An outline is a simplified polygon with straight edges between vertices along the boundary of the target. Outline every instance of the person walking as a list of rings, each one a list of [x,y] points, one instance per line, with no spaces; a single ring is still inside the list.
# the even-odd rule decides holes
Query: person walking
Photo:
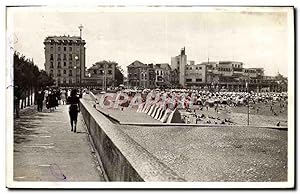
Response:
[[[67,91],[63,90],[62,89],[60,97],[63,105],[65,104],[66,100],[66,92]]]
[[[78,112],[80,112],[79,99],[79,97],[77,95],[77,90],[75,89],[73,89],[70,94],[70,95],[67,99],[67,104],[69,104],[69,114],[71,126],[71,131],[75,131],[73,132],[76,133],[76,126],[77,122]]]
[[[46,105],[48,110],[49,108],[50,112],[54,112],[54,110],[56,106],[56,100],[55,93],[53,91],[49,91],[47,98],[47,103]]]
[[[37,95],[37,108],[38,112],[42,112],[43,107],[44,95],[43,91],[39,91]]]

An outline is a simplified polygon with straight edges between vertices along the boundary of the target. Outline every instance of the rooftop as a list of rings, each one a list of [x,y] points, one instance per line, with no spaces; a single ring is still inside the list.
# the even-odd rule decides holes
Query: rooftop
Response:
[[[98,61],[100,62],[96,62],[96,63],[91,66],[93,67],[88,68],[88,70],[95,69],[99,69],[101,64],[108,64],[116,66],[118,64],[116,62],[106,61]],[[101,68],[103,68],[102,66]]]
[[[171,68],[169,64],[167,63],[157,63],[159,64],[155,64],[156,69],[157,68],[161,68],[167,70],[169,69],[170,71]]]
[[[128,66],[129,67],[149,67],[147,65],[137,60],[135,61]]]
[[[49,36],[45,38],[44,43],[81,43],[79,42],[85,43],[85,40],[82,40],[82,38],[78,36],[73,36],[66,35],[62,36]]]
[[[244,64],[242,62],[234,61],[219,61],[219,64],[228,64],[235,63],[239,63]]]

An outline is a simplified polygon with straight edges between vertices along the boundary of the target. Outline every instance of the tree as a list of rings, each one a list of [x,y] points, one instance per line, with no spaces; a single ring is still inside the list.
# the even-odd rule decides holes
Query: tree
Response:
[[[24,55],[20,55],[20,53],[16,52],[14,54],[14,64],[13,62],[14,68],[14,103],[17,119],[19,116],[20,99],[22,102],[21,106],[27,106],[31,104],[32,104],[32,95],[35,91],[44,87],[47,86],[53,85],[54,81],[50,76],[48,76],[46,72],[42,70],[40,71],[36,65],[34,64],[33,60],[26,59]],[[25,100],[27,96],[27,101],[25,101]]]
[[[124,83],[124,70],[118,65],[117,64],[115,71],[115,75],[116,85],[119,86],[119,85]]]

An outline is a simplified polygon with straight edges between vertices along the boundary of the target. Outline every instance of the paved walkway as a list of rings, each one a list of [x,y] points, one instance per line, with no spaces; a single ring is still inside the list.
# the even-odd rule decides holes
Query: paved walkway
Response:
[[[54,112],[50,113],[48,111],[41,113],[35,113],[31,115],[22,115],[20,119],[15,119],[14,142],[14,180],[17,181],[104,181],[104,179],[98,163],[92,149],[86,130],[81,113],[79,116],[77,126],[77,133],[70,132],[70,127],[68,113],[68,106],[64,105],[60,105]]]

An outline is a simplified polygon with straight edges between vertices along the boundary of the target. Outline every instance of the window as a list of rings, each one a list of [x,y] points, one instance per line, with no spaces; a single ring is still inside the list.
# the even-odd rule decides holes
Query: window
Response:
[[[100,64],[100,68],[103,68],[103,64]]]
[[[61,65],[59,61],[58,64],[58,68],[61,68]]]
[[[64,77],[63,82],[65,85],[66,83],[66,79]]]
[[[69,63],[69,66],[71,69],[73,64],[71,60]]]
[[[50,76],[53,76],[53,70],[50,70]]]
[[[54,68],[53,63],[51,60],[50,67],[50,68]]]
[[[196,79],[196,82],[202,82],[202,81],[201,77],[200,79]]]
[[[68,50],[66,48],[66,47],[64,47],[64,51]]]
[[[70,77],[69,82],[71,85],[72,83],[72,79]]]
[[[61,47],[58,47],[58,51],[60,52],[61,51]]]
[[[50,60],[53,60],[53,54],[50,55]]]
[[[110,64],[109,63],[108,68],[112,68],[112,65]]]
[[[186,82],[192,82],[192,79],[186,79]]]
[[[102,70],[99,71],[101,76],[102,75],[104,74],[104,71]]]
[[[72,54],[69,54],[69,61],[73,60],[72,59]]]
[[[69,47],[69,51],[72,52],[72,47]]]
[[[63,70],[63,74],[66,74],[66,70]]]
[[[58,72],[57,76],[61,76],[61,71],[59,69]]]
[[[97,70],[93,70],[93,72],[96,76],[97,73]]]
[[[203,67],[199,67],[200,71],[202,68]]]
[[[69,76],[72,76],[72,70],[69,70]]]
[[[57,60],[61,60],[61,55],[59,54],[58,53]]]
[[[66,66],[66,62],[64,62],[64,68]]]
[[[64,54],[63,60],[66,60],[67,56],[66,58],[66,54]]]
[[[50,49],[50,51],[53,51],[53,46],[51,46]]]
[[[112,70],[108,70],[108,74],[111,75],[112,74]]]

